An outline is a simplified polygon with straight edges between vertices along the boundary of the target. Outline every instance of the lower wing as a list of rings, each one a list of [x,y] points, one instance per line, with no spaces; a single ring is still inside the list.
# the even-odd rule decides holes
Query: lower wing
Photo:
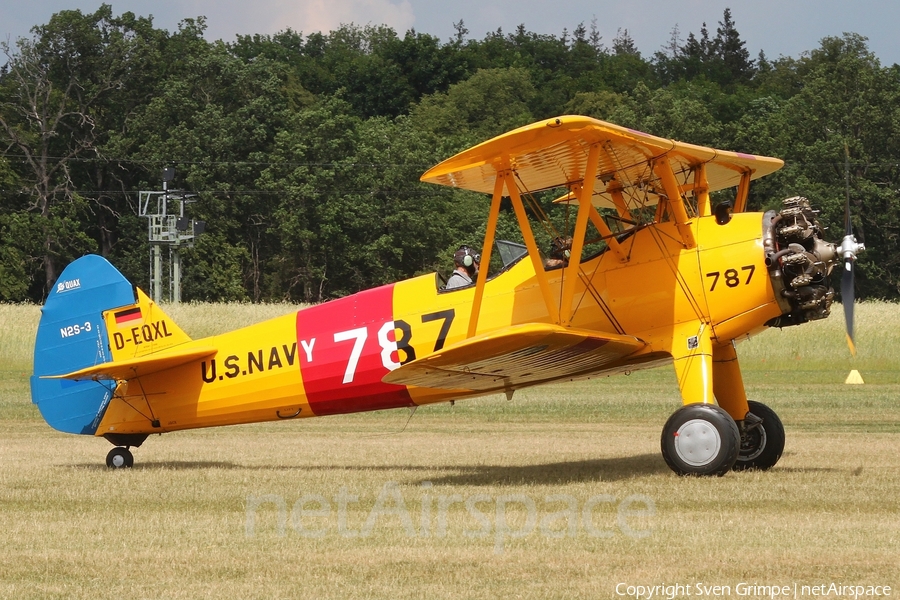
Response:
[[[486,392],[512,389],[574,376],[584,375],[615,367],[619,363],[648,346],[636,337],[568,328],[550,324],[530,323],[505,328],[465,340],[426,357],[408,363],[391,372],[382,379],[386,383],[443,389],[468,390]]]

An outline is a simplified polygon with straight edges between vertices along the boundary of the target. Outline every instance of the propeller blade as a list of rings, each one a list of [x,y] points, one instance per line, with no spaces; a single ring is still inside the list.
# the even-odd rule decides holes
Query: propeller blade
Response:
[[[843,305],[846,325],[846,331],[848,346],[852,355],[856,356],[856,350],[854,340],[854,311],[855,299],[854,276],[855,272],[853,260],[846,260],[844,264],[844,269],[841,280],[841,300]]]
[[[850,186],[849,163],[849,147],[846,140],[844,144],[845,154],[845,232],[845,236],[852,236],[851,214],[850,205]]]
[[[852,232],[850,193],[849,146],[845,140],[844,146],[845,156],[845,236],[838,250],[840,254],[844,259],[844,269],[841,281],[841,297],[844,309],[848,346],[853,357],[857,355],[854,340],[855,269],[855,263],[858,253],[865,250],[865,245],[857,242]]]

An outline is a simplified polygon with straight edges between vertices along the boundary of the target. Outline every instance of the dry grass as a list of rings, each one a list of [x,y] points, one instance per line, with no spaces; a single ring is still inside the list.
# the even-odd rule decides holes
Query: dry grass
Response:
[[[30,371],[32,362],[32,355],[37,327],[40,319],[40,307],[36,305],[0,303],[0,370],[8,370],[26,368]]]
[[[855,312],[857,356],[851,361],[847,346],[844,322],[843,306],[835,304],[832,308],[832,315],[826,319],[780,330],[769,330],[737,346],[743,369],[798,371],[803,370],[829,371],[833,368],[840,374],[844,367],[862,369],[870,372],[888,372],[884,376],[897,383],[897,367],[900,363],[900,304],[873,301],[857,304]]]
[[[844,359],[839,319],[759,336],[740,347],[750,395],[774,407],[785,421],[788,439],[784,459],[768,473],[732,473],[720,479],[677,478],[659,457],[659,433],[664,420],[678,405],[677,387],[669,369],[518,392],[511,403],[499,396],[418,409],[404,430],[408,412],[395,411],[179,433],[151,439],[137,451],[134,470],[110,473],[101,465],[109,444],[95,439],[54,433],[44,425],[27,399],[27,359],[20,349],[31,333],[15,333],[29,317],[0,306],[4,324],[0,400],[0,598],[336,598],[359,597],[412,598],[616,598],[616,585],[713,584],[731,586],[731,595],[689,596],[758,598],[765,594],[737,595],[737,583],[891,585],[897,595],[900,548],[900,384],[894,378],[900,359],[893,357],[900,306],[879,304],[860,306],[859,358]],[[290,517],[299,499],[322,496],[333,510],[326,516],[299,515],[301,530]],[[193,336],[236,325],[219,320],[201,325],[167,307]],[[361,535],[342,535],[335,497],[343,493],[360,497],[347,505],[345,528]],[[867,386],[845,386],[841,383],[850,367],[862,369]],[[446,509],[443,535],[439,534],[440,504],[455,495],[473,504],[453,503]],[[255,499],[284,500],[286,523],[280,536],[277,504]],[[380,494],[383,498],[370,531],[362,535]],[[864,324],[874,310],[880,327],[871,334]],[[527,502],[534,502],[536,523],[529,530]],[[591,518],[586,527],[580,513],[587,504]],[[568,501],[580,512],[569,522]],[[865,351],[874,335],[882,347]],[[397,498],[410,514],[404,523]],[[7,328],[21,339],[7,342]],[[256,519],[248,536],[248,513]],[[496,508],[506,502],[502,520]]]

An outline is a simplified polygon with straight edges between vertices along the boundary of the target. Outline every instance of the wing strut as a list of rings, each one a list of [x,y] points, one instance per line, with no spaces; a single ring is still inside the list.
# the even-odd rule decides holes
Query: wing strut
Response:
[[[751,179],[752,173],[749,169],[742,171],[734,207],[733,212],[737,213],[746,211],[749,190],[749,186]]]
[[[624,263],[628,261],[628,256],[615,236],[594,206],[590,203],[590,212],[589,216],[591,221],[611,250],[613,251],[620,262]]]
[[[621,185],[618,181],[614,180],[607,189],[616,208],[619,218],[626,222],[631,222],[633,217],[626,203],[623,193],[622,194],[623,189]]]
[[[572,237],[573,241],[568,265],[564,268],[569,272],[575,274],[579,272],[587,225],[592,207],[591,198],[593,191],[593,185],[597,175],[599,157],[601,148],[599,144],[592,144],[590,147],[581,188],[578,194],[578,208],[575,226]],[[571,324],[572,314],[572,304],[578,276],[564,277],[562,295],[560,306],[560,324],[566,326]]]
[[[692,248],[697,245],[689,223],[689,219],[678,183],[669,161],[664,158],[654,162],[653,169],[663,184],[667,198],[666,205],[675,222],[685,248]]]
[[[470,339],[475,335],[486,283],[496,231],[503,194],[504,180],[498,172],[495,182],[492,199],[482,251],[482,263],[486,265],[484,269],[480,269],[478,273],[467,334]]]
[[[712,215],[711,209],[708,182],[705,163],[700,163],[696,168],[694,172],[694,194],[697,201],[697,212],[700,217]]]
[[[559,310],[554,301],[550,287],[533,233],[515,180],[511,170],[498,171],[497,178],[505,181],[507,191],[513,206],[528,252],[533,264],[536,277],[552,323],[560,323]],[[575,249],[573,244],[572,256],[575,256]],[[495,194],[498,187],[495,185]],[[480,274],[479,283],[481,278]]]

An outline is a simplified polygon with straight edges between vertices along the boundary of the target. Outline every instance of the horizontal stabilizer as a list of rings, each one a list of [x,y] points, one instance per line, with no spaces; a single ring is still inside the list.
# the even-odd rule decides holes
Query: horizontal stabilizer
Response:
[[[530,323],[508,327],[486,334],[474,337],[446,348],[436,353],[400,366],[382,379],[386,383],[445,389],[453,389],[486,392],[504,390],[566,377],[585,375],[614,367],[620,360],[637,352],[646,347],[645,343],[635,337],[573,329],[549,324]]]
[[[160,352],[140,358],[108,362],[60,375],[47,375],[41,378],[48,379],[93,380],[103,379],[127,380],[183,365],[215,354],[218,349],[211,347],[203,347]]]

